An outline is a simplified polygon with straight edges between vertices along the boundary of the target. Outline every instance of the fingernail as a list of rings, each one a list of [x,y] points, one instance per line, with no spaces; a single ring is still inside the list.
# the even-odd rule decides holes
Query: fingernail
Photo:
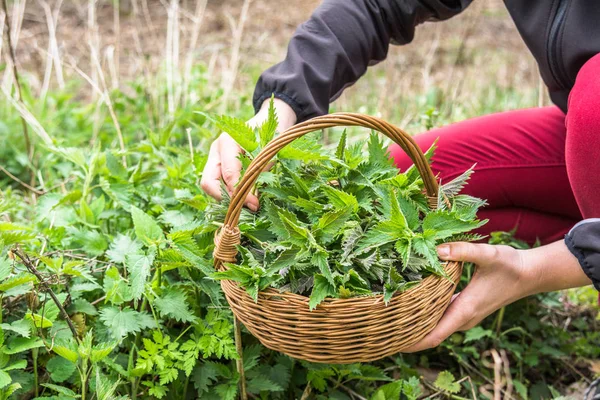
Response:
[[[251,203],[248,203],[247,206],[251,211],[256,212],[258,209],[256,205]]]
[[[437,247],[437,251],[438,255],[440,258],[444,258],[449,257],[450,253],[450,247],[447,245],[441,245]]]

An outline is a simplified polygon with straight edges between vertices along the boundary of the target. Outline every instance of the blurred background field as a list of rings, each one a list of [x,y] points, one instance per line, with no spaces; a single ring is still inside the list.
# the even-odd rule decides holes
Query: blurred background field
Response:
[[[80,296],[87,306],[69,305],[71,315],[84,315],[81,330],[93,328],[95,342],[109,343],[111,321],[96,316],[119,307],[142,313],[147,304],[115,299],[115,289],[107,289],[107,271],[114,267],[119,278],[128,273],[113,251],[121,232],[134,237],[128,209],[130,203],[152,215],[165,231],[174,231],[180,223],[202,220],[209,200],[197,188],[208,146],[219,133],[199,112],[222,113],[246,119],[253,115],[251,100],[254,85],[261,71],[284,58],[287,43],[297,25],[306,20],[319,1],[215,0],[18,0],[7,2],[8,15],[0,11],[2,37],[0,90],[0,265],[9,265],[7,251],[18,242],[35,256],[76,256],[102,286]],[[248,347],[250,380],[255,379],[253,398],[330,398],[353,399],[376,398],[380,384],[420,376],[421,398],[521,398],[544,399],[572,393],[580,399],[583,388],[599,373],[600,341],[594,291],[588,289],[540,296],[519,302],[486,319],[481,327],[455,335],[438,349],[415,355],[394,357],[376,365],[348,370],[294,363],[256,346]],[[374,67],[332,105],[331,111],[350,111],[377,115],[414,133],[481,114],[550,104],[534,63],[500,0],[478,1],[460,16],[442,23],[428,23],[418,27],[415,42],[403,47],[392,46],[387,60]],[[97,385],[104,379],[116,388],[104,398],[158,398],[236,398],[235,364],[222,354],[202,353],[190,376],[180,365],[174,379],[163,381],[157,366],[133,374],[142,341],[152,334],[132,327],[113,349],[110,363],[99,364],[100,376],[82,380]],[[173,284],[189,295],[182,304],[190,314],[178,319],[162,313],[163,332],[174,341],[189,339],[191,331],[200,336],[220,335],[218,340],[231,348],[230,314],[211,308],[223,299],[196,283],[196,276],[173,269],[174,261],[158,258],[152,268],[166,272],[147,277],[148,296],[172,296],[165,285]],[[29,398],[57,393],[48,387],[35,391],[35,382],[59,384],[79,392],[85,386],[75,372],[61,381],[46,363],[59,357],[40,348],[40,359],[29,349],[14,356],[27,361],[26,367],[9,375],[22,386],[12,398]],[[13,287],[1,286],[4,322],[14,324],[34,309],[30,305],[52,303],[28,281]],[[44,268],[58,294],[69,294],[70,273]],[[204,261],[210,266],[210,237],[194,236]],[[51,332],[65,339],[66,323],[55,320]],[[11,56],[7,33],[8,25],[15,55]],[[0,398],[7,398],[7,385],[0,385]],[[506,236],[494,240],[523,245]],[[15,72],[20,80],[21,94],[15,84]],[[19,274],[5,278],[14,283]],[[16,340],[12,330],[6,340]]]
[[[246,115],[251,113],[248,98],[261,71],[284,58],[287,43],[297,25],[306,20],[319,2],[313,0],[280,2],[260,0],[245,2],[241,0],[214,1],[122,0],[113,2],[49,1],[16,2],[13,25],[19,67],[38,94],[48,87],[61,87],[63,82],[83,81],[81,74],[74,70],[74,64],[97,83],[98,72],[93,60],[93,52],[101,65],[108,88],[126,90],[130,82],[143,80],[148,88],[165,86],[181,97],[189,90],[190,74],[201,66],[199,73],[205,81],[202,90],[216,97],[223,90],[228,109],[241,109]],[[419,27],[414,42],[405,47],[391,46],[388,60],[373,68],[332,107],[337,110],[372,112],[397,121],[414,121],[424,106],[441,107],[440,114],[447,120],[457,120],[473,115],[520,107],[548,104],[544,89],[540,87],[536,65],[520,38],[501,1],[493,0],[474,4],[458,17],[443,23],[426,23]],[[88,83],[76,90],[79,96],[92,94]]]
[[[208,112],[224,112],[248,119],[253,113],[251,99],[255,82],[262,71],[284,58],[287,43],[297,25],[308,18],[319,1],[279,2],[259,0],[199,1],[140,0],[102,1],[18,1],[10,4],[10,18],[0,20],[5,27],[10,22],[16,55],[17,70],[25,85],[25,95],[37,102],[38,119],[50,118],[47,124],[42,124],[51,137],[59,137],[68,131],[72,141],[74,133],[63,127],[51,102],[43,102],[49,92],[53,95],[60,93],[64,100],[94,108],[90,135],[81,135],[94,142],[108,116],[112,123],[121,119],[127,124],[140,117],[117,111],[110,117],[110,100],[118,108],[121,95],[133,102],[143,100],[141,107],[155,127],[165,126],[192,109]],[[442,23],[427,23],[418,27],[415,41],[406,47],[390,46],[389,59],[369,69],[365,77],[349,88],[331,107],[331,111],[351,111],[376,115],[402,126],[411,133],[474,116],[506,110],[550,104],[546,92],[539,78],[536,65],[520,38],[501,1],[477,2],[456,18]],[[6,45],[1,53],[7,67],[2,71],[2,87],[6,92],[12,88],[13,72]],[[22,135],[9,134],[5,128],[0,140],[9,147],[21,146]]]

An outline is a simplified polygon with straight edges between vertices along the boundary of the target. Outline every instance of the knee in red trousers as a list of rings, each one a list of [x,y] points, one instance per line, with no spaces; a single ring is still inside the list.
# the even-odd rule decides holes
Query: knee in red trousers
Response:
[[[584,218],[600,217],[600,53],[586,62],[579,72],[569,98],[569,106],[566,121],[567,132],[566,143],[566,161],[568,177],[579,208]]]

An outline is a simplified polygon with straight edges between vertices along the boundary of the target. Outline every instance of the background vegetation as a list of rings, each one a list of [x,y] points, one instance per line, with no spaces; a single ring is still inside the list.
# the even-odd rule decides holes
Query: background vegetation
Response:
[[[295,2],[170,0],[16,2],[7,3],[8,14],[0,13],[3,34],[0,109],[0,293],[2,304],[0,331],[0,398],[30,399],[38,396],[58,399],[237,398],[237,378],[232,320],[217,283],[205,277],[211,271],[212,232],[217,226],[206,222],[209,199],[197,188],[209,144],[219,133],[196,111],[225,113],[247,119],[253,113],[249,99],[259,71],[280,59],[294,27],[308,16],[316,1]],[[439,348],[419,354],[394,356],[373,364],[341,366],[312,365],[265,350],[250,335],[244,335],[244,366],[251,398],[280,398],[397,399],[401,392],[408,398],[552,398],[572,393],[579,399],[583,388],[600,369],[597,361],[600,351],[595,292],[588,289],[527,298],[496,313],[471,331],[455,334]],[[333,105],[332,109],[376,114],[415,132],[484,113],[548,104],[535,67],[498,0],[477,4],[452,22],[421,26],[416,42],[402,49],[392,48],[387,62],[375,67]],[[509,235],[499,234],[491,239],[523,246]],[[338,131],[324,132],[325,144],[333,144]]]

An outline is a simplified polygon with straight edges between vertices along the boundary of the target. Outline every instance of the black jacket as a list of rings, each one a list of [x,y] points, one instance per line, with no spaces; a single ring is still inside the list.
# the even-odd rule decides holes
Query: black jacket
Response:
[[[385,59],[390,44],[405,44],[412,41],[416,26],[427,21],[441,21],[457,15],[469,5],[472,0],[324,0],[307,22],[299,26],[290,42],[285,60],[265,71],[258,81],[252,102],[257,111],[265,100],[273,95],[289,104],[295,112],[299,122],[328,112],[329,104],[366,72],[367,67]],[[579,70],[587,60],[600,52],[600,0],[503,0],[526,44],[538,62],[540,73],[548,88],[552,101],[566,113],[569,94]],[[566,237],[567,246],[579,259],[584,270],[600,291],[600,221],[588,221],[574,228]]]
[[[426,21],[441,21],[459,14],[470,4],[472,0],[324,0],[307,22],[299,26],[290,42],[286,59],[263,73],[258,82],[253,99],[254,108],[258,109],[264,100],[273,94],[290,104],[296,113],[299,121],[327,113],[329,104],[346,88],[364,74],[368,66],[385,59],[390,43],[405,44],[412,41],[416,26]],[[526,44],[538,62],[541,75],[548,88],[552,101],[566,113],[568,96],[577,74],[582,65],[595,54],[600,53],[600,0],[505,0],[505,4]]]
[[[593,218],[578,222],[565,237],[565,242],[570,251],[577,257],[585,273],[592,281],[596,289],[600,291],[600,218]]]

